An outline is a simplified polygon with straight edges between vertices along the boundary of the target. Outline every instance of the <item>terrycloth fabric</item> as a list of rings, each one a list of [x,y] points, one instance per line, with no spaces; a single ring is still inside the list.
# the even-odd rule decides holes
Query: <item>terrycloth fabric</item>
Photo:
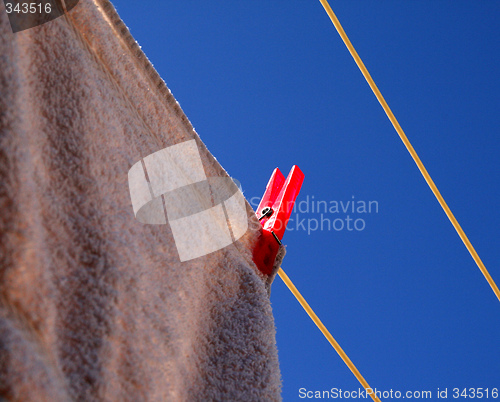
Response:
[[[261,276],[251,259],[251,250],[260,228],[248,203],[249,230],[238,242],[209,255],[180,263],[169,225],[145,225],[134,218],[126,172],[140,159],[163,148],[195,138],[207,177],[228,177],[198,137],[171,94],[134,41],[107,0],[82,0],[69,14],[40,26],[13,35],[3,5],[0,1],[0,399],[31,401],[226,401],[271,401],[280,399],[280,379],[273,318],[266,287],[267,278]]]
[[[267,276],[266,281],[266,289],[268,293],[268,294],[270,298],[271,292],[271,286],[276,276],[284,258],[286,254],[286,248],[284,245],[280,245],[277,255],[274,262],[273,268],[270,274]]]

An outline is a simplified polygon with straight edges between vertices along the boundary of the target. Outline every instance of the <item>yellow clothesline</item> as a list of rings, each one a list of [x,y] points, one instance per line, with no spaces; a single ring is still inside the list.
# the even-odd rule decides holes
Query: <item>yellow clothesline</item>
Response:
[[[278,274],[283,281],[310,317],[337,352],[342,359],[359,381],[365,390],[371,389],[367,382],[340,346],[309,305],[283,270],[283,269],[279,267]],[[374,401],[380,402],[380,400],[374,393],[370,393],[370,395]]]
[[[340,23],[330,6],[327,0],[319,0],[324,8],[349,51],[388,117],[416,164],[427,183],[479,268],[488,282],[500,302],[500,292],[496,284],[469,240],[448,206],[404,132],[400,125],[368,71],[361,59],[357,53]],[[371,389],[367,382],[362,375],[324,325],[282,269],[280,267],[278,274],[293,294],[310,317],[340,356],[362,385],[364,389]],[[372,393],[370,395],[374,401],[380,401],[377,396]]]
[[[442,196],[404,132],[396,118],[375,83],[361,59],[357,53],[340,23],[330,6],[327,0],[320,0],[320,1],[346,46],[381,105],[419,169],[421,173],[463,242],[500,302],[500,292],[498,287],[491,276],[474,248],[463,230]]]

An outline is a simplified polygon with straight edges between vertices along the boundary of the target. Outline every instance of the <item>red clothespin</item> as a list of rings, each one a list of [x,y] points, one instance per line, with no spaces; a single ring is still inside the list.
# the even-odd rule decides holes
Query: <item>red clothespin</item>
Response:
[[[286,180],[284,176],[278,168],[275,169],[270,179],[265,192],[257,210],[257,215],[263,227],[263,233],[257,243],[253,253],[253,260],[261,272],[267,275],[272,273],[273,265],[282,239],[296,199],[300,191],[304,178],[303,172],[294,164]]]

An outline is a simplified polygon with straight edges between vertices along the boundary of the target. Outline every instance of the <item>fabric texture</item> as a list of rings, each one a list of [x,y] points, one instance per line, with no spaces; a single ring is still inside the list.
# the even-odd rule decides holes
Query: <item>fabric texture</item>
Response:
[[[262,276],[252,261],[251,250],[262,230],[250,206],[246,203],[249,229],[239,241],[209,255],[180,263],[169,225],[145,225],[134,218],[126,173],[140,159],[163,148],[192,139],[196,140],[206,177],[228,177],[225,171],[207,150],[164,83],[148,61],[107,0],[82,0],[71,12],[51,22],[13,34],[3,5],[0,1],[0,399],[31,401],[269,401],[280,400],[280,378],[274,323],[267,288],[271,279]]]
[[[286,248],[285,246],[281,244],[278,250],[278,252],[274,262],[273,268],[270,274],[267,276],[266,281],[266,289],[268,293],[268,294],[270,298],[271,292],[271,286],[276,276],[284,258],[286,254]]]

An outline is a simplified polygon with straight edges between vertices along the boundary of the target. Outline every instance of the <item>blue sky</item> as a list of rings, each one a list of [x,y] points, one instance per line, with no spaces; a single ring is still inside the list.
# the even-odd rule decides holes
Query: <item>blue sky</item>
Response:
[[[286,174],[294,163],[306,174],[299,201],[309,200],[309,212],[297,212],[284,238],[289,250],[282,266],[373,388],[380,390],[431,391],[435,401],[437,388],[447,389],[450,400],[454,388],[500,388],[500,304],[438,204],[339,37],[319,1],[148,1],[114,0],[119,13],[172,92],[208,148],[230,174],[241,182],[247,199],[261,196],[272,170],[277,166]],[[396,1],[341,0],[330,4],[435,182],[495,280],[500,283],[499,211],[500,85],[498,67],[500,60],[500,2],[448,0]],[[287,401],[299,400],[299,390],[359,389],[357,381],[278,277],[274,283],[271,300],[277,327],[277,338],[283,381],[283,398]],[[378,213],[311,212],[311,198],[319,202],[376,201]],[[357,220],[362,230],[347,230],[346,219]],[[327,229],[327,221],[338,229],[343,221],[343,230]],[[323,230],[311,230],[323,219]]]

